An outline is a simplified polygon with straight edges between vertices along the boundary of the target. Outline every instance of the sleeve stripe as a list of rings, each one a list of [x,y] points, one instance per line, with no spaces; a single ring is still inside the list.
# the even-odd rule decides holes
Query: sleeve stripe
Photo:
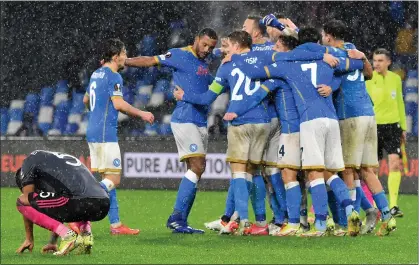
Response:
[[[270,72],[267,66],[264,66],[264,68],[268,78],[270,78],[271,77]]]
[[[122,98],[122,96],[111,96],[111,99],[118,98]]]
[[[154,56],[154,58],[157,64],[160,64],[160,60],[159,60],[158,56]]]
[[[272,62],[275,62],[275,55],[278,53],[276,52],[275,51],[272,55]]]
[[[261,86],[262,90],[263,89],[267,92],[269,93],[271,91],[267,88],[269,87],[266,87],[263,83]]]
[[[325,47],[326,49],[325,53],[328,54],[329,52],[329,51],[328,47]]]
[[[348,70],[349,68],[350,62],[348,58],[346,58],[346,65],[345,70]]]
[[[85,93],[85,96],[89,96],[89,94],[87,90]]]

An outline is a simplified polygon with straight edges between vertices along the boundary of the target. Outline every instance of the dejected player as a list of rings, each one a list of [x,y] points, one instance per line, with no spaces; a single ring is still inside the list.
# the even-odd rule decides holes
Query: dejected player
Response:
[[[90,221],[100,221],[107,215],[110,205],[108,194],[104,191],[89,170],[75,157],[64,153],[37,150],[31,153],[24,161],[21,168],[16,172],[16,183],[22,192],[17,201],[17,209],[23,216],[26,233],[26,239],[16,252],[21,253],[27,249],[31,252],[34,246],[33,223],[53,232],[52,240],[43,248],[43,252],[55,251],[54,255],[66,255],[76,247],[80,247],[80,252],[90,253],[90,249],[93,245],[93,237],[91,232]],[[73,230],[66,227],[62,222],[78,222],[81,232],[78,237]],[[58,236],[62,237],[59,249],[57,249],[56,240]]]
[[[115,188],[119,185],[121,177],[121,155],[118,143],[117,128],[117,119],[119,111],[133,117],[138,117],[152,124],[155,118],[152,113],[140,110],[132,106],[123,99],[122,89],[123,81],[121,75],[117,72],[123,68],[125,60],[127,56],[125,46],[123,42],[117,39],[108,39],[103,45],[102,57],[104,64],[91,75],[89,87],[83,100],[84,103],[89,106],[90,114],[86,135],[91,157],[91,168],[93,172],[99,172],[102,177],[101,186],[109,193],[110,201],[109,219],[110,221],[110,231],[112,235],[126,234],[133,235],[139,234],[139,229],[132,229],[120,223],[118,202]]]

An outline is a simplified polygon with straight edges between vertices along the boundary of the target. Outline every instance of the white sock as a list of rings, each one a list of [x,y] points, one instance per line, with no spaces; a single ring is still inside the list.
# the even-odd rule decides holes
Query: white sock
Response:
[[[107,192],[109,192],[115,188],[115,184],[113,183],[114,182],[106,178],[105,178],[100,182],[104,184],[107,190]]]

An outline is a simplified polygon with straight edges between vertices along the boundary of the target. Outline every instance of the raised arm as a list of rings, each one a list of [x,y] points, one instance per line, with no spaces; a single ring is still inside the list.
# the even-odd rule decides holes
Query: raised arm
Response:
[[[373,73],[373,68],[371,64],[368,59],[364,53],[360,51],[355,49],[350,49],[352,50],[348,50],[348,56],[353,59],[359,59],[363,60],[364,65],[363,66],[363,73],[365,80],[368,80],[372,79]]]
[[[155,66],[159,64],[159,59],[158,61],[157,56],[137,56],[139,57],[127,58],[125,61],[125,66],[134,67],[148,67]]]
[[[339,64],[336,66],[335,71],[340,72],[349,72],[357,70],[362,70],[364,66],[364,62],[362,60],[345,58],[343,57],[339,57]]]
[[[184,93],[183,89],[177,86],[175,92],[174,90],[175,99],[180,100],[194,104],[201,105],[209,105],[213,103],[219,95],[224,91],[223,86],[222,86],[215,81],[212,81],[214,82],[210,85],[209,90],[204,93]]]

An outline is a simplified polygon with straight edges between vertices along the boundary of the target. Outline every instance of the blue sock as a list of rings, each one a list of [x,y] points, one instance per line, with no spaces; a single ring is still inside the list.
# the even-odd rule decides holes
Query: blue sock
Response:
[[[372,205],[370,202],[367,197],[366,197],[364,192],[362,188],[360,188],[361,190],[361,195],[360,204],[361,208],[365,211],[374,207]]]
[[[249,194],[247,185],[245,177],[245,173],[233,173],[233,180],[232,180],[234,195],[235,204],[235,208],[238,212],[241,220],[248,220],[248,206]]]
[[[356,186],[356,199],[354,204],[354,208],[359,214],[361,207],[361,199],[363,195],[365,197],[364,193],[361,187]]]
[[[373,194],[373,198],[377,206],[377,207],[380,211],[382,216],[382,220],[384,221],[388,220],[391,216],[389,207],[388,206],[388,202],[386,197],[384,191],[382,191],[376,194]]]
[[[314,209],[316,219],[315,224],[315,228],[319,231],[325,231],[326,229],[326,220],[328,212],[327,205],[327,192],[326,187],[324,181],[324,179],[316,179],[310,182],[311,188],[312,202]]]
[[[271,192],[269,198],[270,196],[270,206],[273,212],[274,216],[274,223],[278,223],[280,221],[277,221],[281,218],[279,204],[277,200],[274,192]]]
[[[346,214],[348,218],[351,214],[354,208],[352,204],[352,200],[351,200],[349,195],[349,191],[346,185],[343,181],[342,179],[335,175],[334,174],[327,182],[330,188],[333,192],[335,196],[341,207],[345,210]]]
[[[193,205],[194,201],[196,197],[197,188],[195,186],[195,188],[192,195],[191,195],[192,197],[190,202],[187,206],[187,208],[185,212],[184,212],[182,216],[183,218],[183,220],[187,220]]]
[[[270,180],[276,196],[276,198],[279,204],[280,209],[280,213],[279,220],[275,220],[279,223],[284,223],[286,217],[287,209],[286,194],[285,187],[283,182],[281,173],[276,173],[268,177]]]
[[[233,214],[235,210],[234,203],[235,205],[234,198],[234,193],[232,185],[232,181],[231,179],[230,184],[228,191],[226,200],[225,213],[226,216],[231,217]]]
[[[177,218],[183,218],[186,214],[189,205],[193,199],[194,195],[196,192],[196,182],[191,181],[188,177],[184,176],[179,186],[179,187],[175,204],[174,209],[172,216],[174,216]],[[197,178],[196,176],[192,171],[188,170],[185,175],[188,174],[194,175],[196,179]]]
[[[265,184],[262,176],[260,175],[255,175],[253,178],[253,189],[250,195],[251,200],[255,216],[256,221],[265,221],[266,219],[266,210],[265,206],[266,190]]]
[[[292,224],[299,224],[300,220],[300,209],[302,197],[301,190],[299,184],[299,182],[295,181],[296,182],[291,182],[287,184],[286,185],[286,199],[288,216],[289,216],[288,222]]]
[[[328,196],[328,203],[330,210],[331,211],[334,222],[337,224],[339,223],[339,210],[338,203],[333,192],[333,191],[330,190],[327,192]]]
[[[119,209],[116,192],[116,190],[114,187],[113,189],[109,191],[106,185],[106,184],[101,181],[100,184],[101,187],[109,194],[110,204],[110,208],[108,213],[108,217],[111,225],[114,224],[118,223],[120,222],[119,213]]]
[[[345,210],[346,209],[339,205],[338,206],[338,222],[339,226],[344,227],[346,228],[347,226],[347,218]]]

